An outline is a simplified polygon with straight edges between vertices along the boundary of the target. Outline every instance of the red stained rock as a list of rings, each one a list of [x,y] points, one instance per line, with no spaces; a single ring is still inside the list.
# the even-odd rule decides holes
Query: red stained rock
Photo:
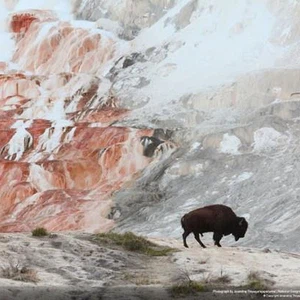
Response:
[[[56,18],[54,14],[50,11],[34,10],[27,10],[29,11],[18,12],[11,15],[9,21],[10,26],[10,30],[15,33],[25,33],[29,28],[32,23],[32,22],[37,21],[41,22],[46,21],[52,21],[56,20]]]
[[[10,183],[6,180],[13,179],[17,181],[15,182],[24,182],[27,180],[29,173],[29,164],[25,162],[4,161],[2,159],[0,162],[0,175],[1,173],[0,180],[0,187],[5,187],[6,182],[7,184]]]
[[[100,34],[100,32],[91,32],[91,30],[82,28],[74,28],[69,22],[61,22],[58,24],[51,24],[46,35],[37,42],[36,39],[46,22],[40,22],[34,21],[30,26],[22,38],[17,40],[17,50],[13,57],[13,61],[19,63],[24,70],[35,72],[39,74],[53,74],[63,72],[76,72],[94,74],[98,71],[100,66],[105,62],[109,60],[114,56],[115,50],[115,41],[111,38]],[[26,52],[28,57],[24,60],[24,52]]]
[[[70,195],[67,190],[50,190],[45,192],[37,194],[36,195],[34,204],[29,204],[23,210],[18,210],[18,205],[16,208],[16,214],[15,218],[19,221],[14,221],[14,219],[9,216],[3,219],[0,225],[0,231],[11,232],[26,231],[30,231],[38,226],[42,226],[51,231],[78,230],[90,226],[88,218],[88,214],[104,208],[109,204],[104,202],[91,200],[83,200],[80,193]],[[106,220],[99,213],[99,223],[104,223],[107,227],[114,222],[110,220]]]
[[[34,97],[38,97],[40,94],[38,87],[36,83],[30,76],[27,77],[23,74],[18,73],[14,74],[10,74],[8,75],[0,74],[0,107],[3,107],[5,105],[15,104],[24,105],[30,98]]]
[[[28,231],[37,226],[44,226],[50,230],[84,230],[93,231],[105,228],[110,229],[113,225],[113,221],[106,219],[111,204],[110,197],[113,192],[121,188],[123,184],[130,180],[149,163],[149,159],[142,155],[143,150],[139,140],[141,136],[153,132],[148,130],[134,130],[123,127],[86,127],[76,128],[72,139],[63,143],[72,127],[68,128],[61,138],[61,148],[45,156],[44,150],[40,149],[42,156],[38,156],[38,148],[39,140],[45,132],[49,125],[49,121],[43,120],[34,120],[28,130],[35,139],[34,146],[21,156],[23,160],[39,158],[35,163],[0,161],[0,180],[0,195],[4,200],[0,204],[2,211],[2,218],[0,222],[0,231]],[[12,130],[3,130],[3,144],[7,143],[16,131]],[[18,225],[21,221],[22,225]]]
[[[11,24],[11,30],[16,33],[26,32],[33,21],[37,20],[37,18],[30,14],[26,13],[27,14],[19,15],[15,15],[12,17]]]
[[[90,125],[87,123],[96,123],[103,124],[103,126],[106,126],[116,121],[122,120],[125,116],[127,116],[129,112],[127,109],[117,108],[105,107],[103,107],[99,109],[85,109],[78,117],[77,113],[70,114],[70,118],[77,121],[78,127],[83,122],[86,126]]]
[[[100,180],[101,176],[101,169],[98,163],[92,160],[86,160],[66,161],[62,161],[54,160],[46,161],[40,164],[43,169],[47,172],[51,173],[51,181],[52,185],[56,188],[64,189],[87,190],[91,189],[97,186]]]
[[[12,184],[11,185],[12,181],[2,192],[1,190],[1,213],[0,215],[5,216],[15,213],[14,212],[17,204],[22,203],[24,200],[33,195],[37,192],[30,182],[21,182],[23,181]]]
[[[140,142],[140,136],[152,135],[152,130],[140,130],[124,127],[113,127],[109,125],[125,117],[130,111],[118,107],[118,100],[112,95],[98,99],[97,93],[103,82],[95,75],[100,65],[113,57],[115,49],[115,40],[84,28],[74,28],[69,22],[46,23],[55,19],[53,12],[32,10],[10,15],[10,28],[17,38],[14,61],[20,64],[23,69],[38,74],[29,76],[21,73],[9,74],[0,74],[0,232],[29,231],[40,225],[51,231],[69,230],[104,231],[112,228],[114,221],[107,219],[112,203],[111,194],[138,176],[151,160],[143,155],[143,148]],[[71,122],[64,125],[46,119],[57,104],[68,112],[65,117]],[[46,35],[36,40],[38,35],[46,24],[49,29]],[[0,69],[5,71],[7,66],[0,63]],[[8,158],[19,160],[9,162]]]
[[[5,71],[7,67],[7,63],[5,62],[0,61],[0,72],[4,72]]]
[[[0,158],[1,160],[1,156],[3,159],[5,155],[4,152],[3,147],[8,143],[15,133],[15,129],[8,129],[4,130],[0,128]]]

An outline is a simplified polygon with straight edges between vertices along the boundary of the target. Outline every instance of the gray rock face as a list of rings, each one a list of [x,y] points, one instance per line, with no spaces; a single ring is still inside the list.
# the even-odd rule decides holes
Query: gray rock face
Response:
[[[185,148],[163,161],[158,161],[152,170],[146,170],[144,175],[132,188],[121,191],[117,196],[117,205],[121,214],[119,221],[119,231],[133,230],[144,235],[161,237],[165,236],[180,237],[182,233],[180,219],[183,214],[193,209],[210,204],[224,204],[230,206],[239,215],[245,216],[249,223],[249,228],[245,238],[240,240],[238,244],[253,247],[267,247],[274,249],[289,251],[300,251],[300,243],[298,239],[300,217],[298,184],[300,166],[298,166],[299,139],[300,125],[297,119],[287,121],[271,114],[273,110],[269,107],[267,115],[259,116],[243,127],[237,127],[216,133],[205,135],[192,145]],[[233,239],[224,238],[224,245],[234,245]],[[211,241],[211,235],[207,234],[203,241]],[[239,142],[236,149],[234,145],[235,137]],[[285,110],[285,104],[281,103],[282,110]]]
[[[162,17],[167,11],[170,8],[175,4],[176,0],[147,0],[141,1],[127,0],[123,1],[105,0],[96,0],[80,1],[76,0],[74,4],[75,10],[75,14],[78,19],[82,19],[94,21],[100,20],[98,24],[100,28],[105,25],[107,19],[115,22],[123,29],[119,33],[120,37],[130,40],[137,36],[140,30],[150,26]]]

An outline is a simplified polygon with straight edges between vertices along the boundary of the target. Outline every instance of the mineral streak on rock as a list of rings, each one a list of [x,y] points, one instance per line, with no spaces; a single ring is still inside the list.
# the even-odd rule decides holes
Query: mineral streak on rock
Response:
[[[0,75],[0,205],[1,210],[0,231],[12,232],[19,231],[29,231],[38,226],[43,226],[51,231],[70,230],[105,231],[112,227],[114,222],[108,219],[112,203],[111,194],[136,177],[151,162],[151,158],[146,157],[140,140],[142,136],[153,136],[153,129],[139,129],[123,126],[110,126],[126,117],[130,111],[127,107],[120,107],[118,98],[109,88],[105,79],[97,76],[98,69],[114,56],[116,49],[115,44],[118,39],[107,33],[72,21],[68,22],[59,20],[54,12],[47,10],[25,10],[12,12],[7,19],[9,29],[14,35],[16,43],[13,61],[18,64],[19,70],[7,70],[7,63],[0,66],[5,72]]]

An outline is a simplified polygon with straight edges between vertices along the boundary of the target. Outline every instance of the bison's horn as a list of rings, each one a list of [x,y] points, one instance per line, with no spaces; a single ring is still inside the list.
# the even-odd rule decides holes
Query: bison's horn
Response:
[[[242,226],[245,220],[244,218],[240,218],[239,225],[240,226]]]

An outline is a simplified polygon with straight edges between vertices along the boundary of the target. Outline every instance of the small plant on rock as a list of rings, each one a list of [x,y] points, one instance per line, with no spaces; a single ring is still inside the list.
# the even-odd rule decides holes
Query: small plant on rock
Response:
[[[14,264],[11,262],[9,262],[9,266],[1,267],[0,272],[0,277],[13,280],[27,282],[33,282],[35,283],[39,281],[36,271],[30,268],[24,266],[20,266],[18,262]]]
[[[229,275],[223,273],[223,269],[221,269],[220,274],[220,276],[212,278],[210,282],[211,284],[216,285],[225,285],[231,283],[232,280],[231,279]]]
[[[181,270],[181,274],[179,275],[180,281],[177,283],[171,286],[170,291],[172,297],[183,297],[187,296],[194,295],[200,292],[204,292],[208,291],[208,289],[205,283],[206,282],[198,282],[191,279],[188,271],[185,269],[186,270]]]
[[[261,276],[258,272],[251,271],[248,275],[247,277],[247,281],[246,286],[248,289],[257,290],[265,290],[269,289],[273,282],[269,280],[262,277]]]
[[[43,227],[39,227],[33,230],[32,231],[32,236],[38,237],[47,236],[49,235],[48,231],[44,228]]]
[[[198,293],[207,291],[207,289],[202,283],[194,281],[190,280],[192,281],[183,282],[176,284],[172,285],[170,291],[172,296],[175,297],[181,297],[189,295],[193,295]]]

